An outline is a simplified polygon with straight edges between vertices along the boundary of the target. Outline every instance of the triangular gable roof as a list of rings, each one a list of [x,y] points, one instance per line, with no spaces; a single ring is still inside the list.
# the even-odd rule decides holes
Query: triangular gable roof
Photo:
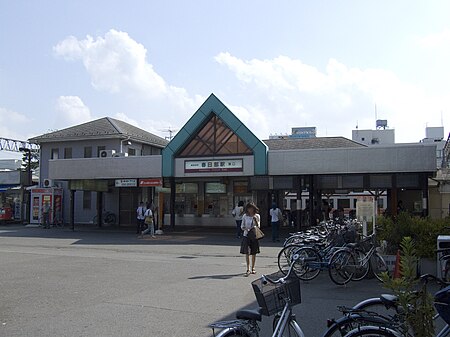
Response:
[[[206,121],[210,118],[212,113],[219,117],[253,152],[255,165],[255,175],[267,175],[267,153],[268,149],[266,145],[260,140],[213,94],[211,94],[207,99],[187,122],[183,127],[169,143],[162,153],[163,160],[162,167],[163,177],[174,177],[174,161],[175,157],[204,125]]]
[[[45,134],[30,139],[29,141],[35,143],[55,142],[64,141],[70,141],[83,139],[116,138],[124,138],[128,137],[132,140],[134,140],[161,148],[165,146],[168,142],[164,139],[151,133],[125,122],[109,117],[106,117],[74,126]]]

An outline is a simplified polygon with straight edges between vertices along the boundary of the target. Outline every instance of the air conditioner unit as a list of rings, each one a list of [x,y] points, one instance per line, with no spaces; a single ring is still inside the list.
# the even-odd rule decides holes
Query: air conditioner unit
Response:
[[[99,157],[104,158],[109,157],[113,157],[115,153],[115,150],[101,150],[99,153]]]
[[[42,187],[49,188],[47,187],[52,187],[53,185],[53,181],[50,179],[44,179],[42,183]]]
[[[111,156],[115,157],[127,157],[128,155],[128,153],[120,152],[118,153],[116,153]]]

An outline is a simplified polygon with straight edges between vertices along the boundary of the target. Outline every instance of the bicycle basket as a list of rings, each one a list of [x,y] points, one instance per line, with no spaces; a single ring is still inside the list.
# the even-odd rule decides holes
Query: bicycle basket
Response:
[[[441,318],[448,324],[450,324],[450,286],[447,286],[447,287],[439,291],[434,295],[434,299],[435,303],[434,304]]]
[[[282,284],[273,284],[271,283],[263,284],[260,278],[252,282],[252,285],[258,304],[261,308],[262,315],[269,316],[281,311],[284,307],[288,298],[291,305],[295,305],[301,303],[300,280],[294,276],[286,279],[286,282]],[[282,273],[278,272],[267,276],[273,281],[285,276]]]

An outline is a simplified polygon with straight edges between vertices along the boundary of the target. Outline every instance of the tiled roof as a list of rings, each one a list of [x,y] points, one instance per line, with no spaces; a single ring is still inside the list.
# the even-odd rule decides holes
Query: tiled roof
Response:
[[[364,145],[351,140],[344,137],[318,137],[314,138],[290,138],[276,139],[262,140],[269,148],[269,150],[288,150],[303,149],[338,148],[342,148],[367,147]]]
[[[124,138],[128,137],[132,140],[138,141],[162,148],[165,147],[168,141],[160,137],[132,125],[122,121],[108,117],[104,117],[96,120],[46,134],[29,139],[30,142],[42,143],[44,142],[67,141],[86,139]]]

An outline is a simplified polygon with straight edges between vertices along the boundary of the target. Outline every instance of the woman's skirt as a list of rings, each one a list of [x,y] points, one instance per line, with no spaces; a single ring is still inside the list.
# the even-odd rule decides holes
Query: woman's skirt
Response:
[[[255,255],[259,253],[260,253],[259,245],[259,241],[255,239],[251,239],[245,236],[243,236],[241,244],[240,253],[242,254]]]

